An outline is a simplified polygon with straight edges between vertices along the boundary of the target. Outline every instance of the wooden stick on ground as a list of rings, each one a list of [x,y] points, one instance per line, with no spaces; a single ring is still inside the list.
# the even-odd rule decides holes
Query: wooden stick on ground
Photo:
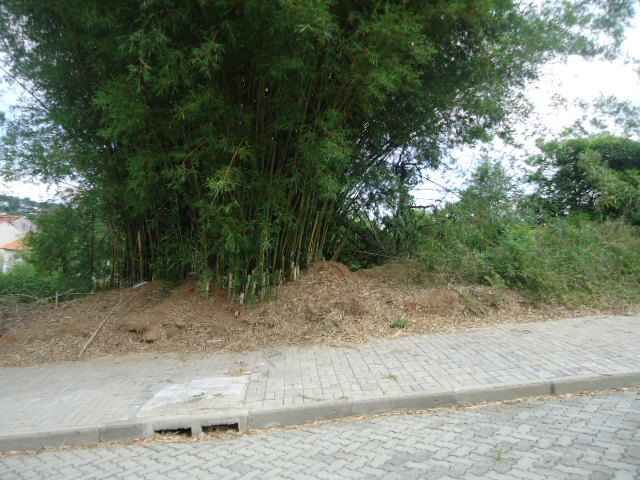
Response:
[[[122,292],[120,292],[119,300],[113,308],[109,312],[105,317],[97,328],[85,344],[78,355],[78,359],[80,359],[90,345],[106,323],[112,316],[115,311],[120,305],[122,302]]]

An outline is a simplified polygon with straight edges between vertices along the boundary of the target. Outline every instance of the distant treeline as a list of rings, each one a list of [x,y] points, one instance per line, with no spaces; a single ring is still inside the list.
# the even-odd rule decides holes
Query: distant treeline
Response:
[[[8,195],[0,194],[0,213],[6,213],[16,215],[24,215],[28,216],[40,212],[45,209],[54,206],[54,204],[49,202],[40,202],[25,198]]]

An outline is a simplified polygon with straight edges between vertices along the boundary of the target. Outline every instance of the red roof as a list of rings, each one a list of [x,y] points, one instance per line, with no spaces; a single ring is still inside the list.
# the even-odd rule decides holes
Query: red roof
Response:
[[[11,242],[10,242],[0,245],[0,249],[4,250],[19,251],[25,250],[26,248],[22,239],[18,239]]]
[[[19,219],[21,217],[18,215],[12,215],[0,213],[0,223],[7,223],[11,224]]]

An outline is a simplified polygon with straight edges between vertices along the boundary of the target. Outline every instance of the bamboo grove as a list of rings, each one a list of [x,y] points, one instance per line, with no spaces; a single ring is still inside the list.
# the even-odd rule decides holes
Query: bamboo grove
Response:
[[[71,181],[82,195],[89,195],[110,235],[109,275],[113,283],[124,285],[151,278],[180,278],[192,272],[244,298],[263,296],[274,285],[293,277],[314,259],[333,256],[340,249],[341,233],[356,211],[391,201],[426,169],[436,167],[443,150],[455,144],[474,141],[501,130],[506,119],[526,108],[519,89],[551,55],[572,52],[598,54],[586,33],[595,29],[620,39],[622,20],[630,15],[632,2],[579,2],[584,18],[567,3],[538,9],[508,0],[180,0],[0,0],[0,38],[9,76],[26,89],[25,102],[7,126],[2,159],[5,176],[35,176],[49,182]]]

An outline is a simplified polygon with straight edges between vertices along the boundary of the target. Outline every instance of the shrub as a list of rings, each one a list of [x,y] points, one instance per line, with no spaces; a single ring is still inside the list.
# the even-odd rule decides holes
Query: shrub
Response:
[[[558,219],[540,227],[510,231],[491,253],[491,263],[498,275],[510,286],[528,291],[537,298],[586,303],[605,297],[632,300],[640,297],[640,231],[620,221],[607,221],[602,223],[583,219],[579,218]]]
[[[62,275],[43,275],[38,273],[32,265],[25,263],[19,263],[10,272],[0,274],[0,296],[5,295],[24,295],[23,299],[28,300],[32,297],[42,298],[52,296],[56,293],[64,290],[64,284]]]
[[[640,300],[640,229],[624,222],[624,218],[604,220],[597,219],[589,212],[557,217],[543,216],[530,196],[524,200],[499,164],[484,162],[473,175],[470,183],[458,202],[429,217],[429,226],[425,228],[419,247],[419,258],[426,271],[437,273],[449,280],[473,283],[481,283],[518,289],[536,300],[569,303],[599,303],[605,300]],[[597,182],[605,176],[598,175]]]
[[[454,280],[475,283],[488,281],[494,274],[486,253],[494,248],[504,236],[507,230],[526,223],[526,216],[515,207],[519,195],[514,183],[499,164],[485,161],[479,167],[472,177],[469,185],[461,195],[458,202],[429,217],[429,223],[420,242],[419,257],[428,270],[445,275]]]
[[[34,219],[39,229],[28,236],[28,243],[30,250],[29,260],[39,272],[46,276],[55,276],[60,275],[68,279],[73,279],[74,287],[79,283],[86,289],[91,289],[94,281],[101,282],[109,278],[110,268],[109,262],[114,246],[107,227],[96,215],[97,209],[94,198],[88,195],[80,195],[65,204],[57,205],[38,214]]]
[[[34,266],[28,263],[19,263],[9,273],[0,273],[0,297],[5,296],[15,296],[15,300],[22,302],[26,302],[50,297],[54,297],[57,293],[61,294],[73,292],[74,293],[83,293],[91,291],[91,287],[87,282],[80,278],[74,278],[66,276],[58,272],[54,273],[42,273],[35,269]]]
[[[421,257],[426,268],[441,273],[448,273],[451,278],[474,283],[495,284],[517,289],[540,301],[557,301],[565,303],[596,303],[605,299],[635,300],[640,299],[640,232],[637,228],[619,221],[598,222],[579,217],[553,219],[542,226],[522,222],[506,224],[501,234],[482,244],[476,241],[475,225],[469,223],[455,222],[455,226],[445,227],[450,237],[429,238],[424,241]]]

